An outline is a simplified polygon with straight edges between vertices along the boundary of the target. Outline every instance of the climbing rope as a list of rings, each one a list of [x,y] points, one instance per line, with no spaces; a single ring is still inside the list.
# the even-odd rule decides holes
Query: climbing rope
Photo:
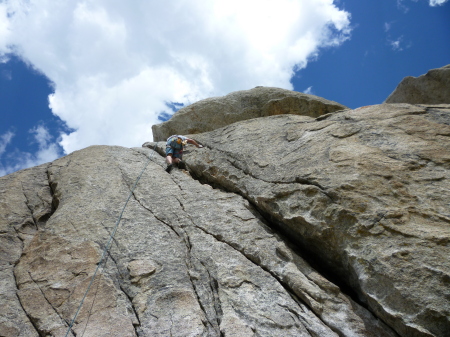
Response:
[[[90,282],[73,319],[71,322],[65,335],[67,337],[72,328],[77,317],[81,309],[89,291],[100,268],[102,264],[103,260],[108,252],[113,240],[116,233],[126,207],[140,179],[150,162],[152,157],[155,152],[156,147],[157,143],[156,142],[153,151],[150,155],[146,164],[137,178],[130,192],[122,210],[117,220],[112,233],[103,251],[102,255],[95,271],[92,277]]]

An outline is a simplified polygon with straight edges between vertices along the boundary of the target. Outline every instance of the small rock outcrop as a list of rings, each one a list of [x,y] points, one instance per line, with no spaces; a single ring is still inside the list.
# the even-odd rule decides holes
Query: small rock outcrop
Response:
[[[399,103],[422,104],[450,104],[450,65],[446,65],[446,66],[436,69],[429,70],[427,73],[416,78],[409,76],[404,78],[397,87],[386,100],[385,103]]]
[[[266,87],[257,87],[253,89],[234,92],[222,97],[209,98],[195,103],[181,109],[174,114],[170,120],[152,127],[154,141],[161,141],[166,139],[173,134],[193,134],[211,131],[238,121],[261,117],[284,114],[295,114],[313,117],[317,117],[321,115],[339,110],[347,109],[346,107],[338,103],[316,96],[278,88]]]

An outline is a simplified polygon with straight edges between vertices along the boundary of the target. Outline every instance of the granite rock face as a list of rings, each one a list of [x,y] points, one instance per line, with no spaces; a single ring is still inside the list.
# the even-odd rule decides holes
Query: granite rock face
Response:
[[[19,172],[0,178],[1,194],[0,207],[2,215],[0,225],[2,245],[1,276],[2,283],[0,327],[3,336],[72,336],[350,336],[396,336],[394,331],[310,266],[300,255],[296,246],[272,229],[270,225],[246,199],[235,193],[225,192],[194,180],[188,172],[176,169],[170,175],[165,172],[164,158],[150,149],[95,146],[74,153],[49,164]],[[100,260],[128,197],[130,197],[106,260]],[[79,307],[81,309],[70,332],[68,328]],[[129,192],[142,172],[135,191]],[[82,300],[92,280],[92,285],[81,307]]]
[[[154,141],[160,141],[165,140],[170,136],[174,134],[193,134],[211,131],[238,121],[261,117],[284,114],[295,114],[316,117],[328,113],[340,110],[346,109],[346,107],[338,103],[316,96],[273,87],[257,87],[253,89],[234,92],[222,97],[209,98],[195,103],[181,109],[174,114],[170,120],[152,127]]]
[[[184,156],[187,170],[174,169],[171,174],[165,173],[164,142],[147,143],[141,148],[92,146],[47,164],[0,177],[0,336],[146,336],[290,336],[445,337],[450,329],[450,105],[383,104],[317,116],[283,114],[245,120],[194,136],[205,148],[187,147]]]
[[[416,78],[409,76],[404,78],[397,87],[386,100],[385,103],[399,103],[422,104],[450,104],[450,64],[440,68],[429,70],[427,73]]]
[[[24,245],[33,239],[41,226],[45,223],[52,211],[52,198],[50,189],[47,179],[46,166],[40,166],[32,169],[23,171],[18,174],[13,174],[0,178],[0,308],[0,336],[39,336],[30,319],[29,314],[25,311],[18,297],[17,283],[14,274],[15,265],[20,261]]]
[[[193,174],[201,180],[241,195],[272,223],[276,225],[300,247],[319,259],[323,265],[357,292],[361,301],[374,313],[402,336],[447,336],[450,326],[450,105],[435,105],[383,104],[323,116],[316,119],[304,116],[286,115],[249,120],[195,136],[208,150],[194,150],[185,160]]]

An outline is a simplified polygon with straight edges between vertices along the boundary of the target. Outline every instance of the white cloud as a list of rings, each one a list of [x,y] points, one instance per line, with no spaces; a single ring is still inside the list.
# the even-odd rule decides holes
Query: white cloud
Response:
[[[401,36],[396,39],[392,40],[388,37],[387,41],[388,43],[391,47],[393,51],[399,52],[412,47],[413,43],[410,41],[405,41],[404,37],[402,36]]]
[[[171,111],[166,104],[173,102],[188,104],[207,97],[227,94],[232,91],[252,88],[258,85],[273,86],[292,89],[290,81],[294,71],[304,67],[311,58],[316,57],[321,46],[339,46],[350,36],[350,14],[334,6],[333,0],[246,0],[209,0],[164,1],[132,0],[128,1],[110,0],[83,1],[79,0],[56,1],[52,0],[5,0],[1,5],[0,18],[9,17],[4,29],[6,42],[2,46],[14,45],[13,50],[46,75],[54,83],[55,93],[48,98],[52,111],[76,131],[62,135],[61,143],[66,153],[94,144],[114,144],[126,146],[139,146],[151,138],[151,125],[157,123],[158,113]]]
[[[6,165],[0,164],[0,176],[1,176],[23,169],[39,165],[48,162],[50,162],[58,158],[62,155],[61,150],[58,144],[52,141],[52,138],[47,129],[44,125],[39,125],[28,131],[33,135],[34,142],[38,144],[38,149],[36,153],[32,154],[28,152],[23,152],[16,149],[13,151],[8,153],[5,159]],[[6,148],[10,143],[15,134],[9,131],[0,137],[0,159],[6,151]]]
[[[391,46],[394,51],[401,51],[403,50],[402,43],[402,37],[400,37],[396,40],[390,41],[389,42]]]
[[[5,152],[6,148],[11,141],[14,136],[14,133],[10,131],[7,131],[6,133],[0,136],[0,158]]]
[[[449,0],[429,0],[430,7],[431,6],[440,6],[447,2]]]
[[[30,166],[33,166],[52,161],[56,159],[60,156],[60,151],[57,143],[53,143],[51,135],[49,133],[48,129],[43,126],[44,125],[40,125],[28,131],[33,134],[34,134],[34,138],[38,145],[38,150],[34,157],[33,161],[37,163]]]
[[[387,32],[391,29],[392,25],[392,23],[385,22],[384,25],[384,31]]]
[[[405,0],[397,0],[397,7],[405,13],[406,13],[409,11],[409,7],[407,7],[404,3]],[[433,7],[438,6],[440,6],[446,3],[449,0],[429,0],[429,5]],[[417,2],[418,2],[418,0],[412,0],[410,1]]]
[[[4,60],[1,54],[7,52],[10,35],[9,25],[8,14],[7,5],[3,3],[0,3],[0,62],[4,63]]]
[[[309,87],[302,92],[306,94],[314,95],[312,88],[312,86]]]

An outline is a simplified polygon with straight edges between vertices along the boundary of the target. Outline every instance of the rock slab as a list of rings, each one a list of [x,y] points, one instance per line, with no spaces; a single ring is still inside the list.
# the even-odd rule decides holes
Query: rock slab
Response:
[[[316,118],[293,115],[283,115],[244,121],[207,133],[195,136],[207,149],[194,149],[185,160],[192,173],[202,181],[242,195],[267,219],[280,228],[303,249],[319,260],[321,265],[358,292],[360,299],[380,318],[402,336],[447,336],[450,328],[450,105],[381,104],[349,111],[339,112]]]
[[[1,269],[2,285],[0,320],[1,334],[7,336],[103,336],[305,336],[397,336],[392,330],[310,266],[284,237],[269,227],[268,223],[250,203],[240,195],[215,189],[192,178],[189,172],[175,169],[171,175],[165,172],[164,158],[150,149],[94,146],[71,154],[46,165],[22,171],[0,178],[2,251]],[[130,197],[105,260],[100,259],[128,197]],[[82,300],[91,280],[92,286],[80,308]],[[79,308],[79,313],[70,330],[69,325]],[[130,193],[139,176],[140,180],[135,189]]]

